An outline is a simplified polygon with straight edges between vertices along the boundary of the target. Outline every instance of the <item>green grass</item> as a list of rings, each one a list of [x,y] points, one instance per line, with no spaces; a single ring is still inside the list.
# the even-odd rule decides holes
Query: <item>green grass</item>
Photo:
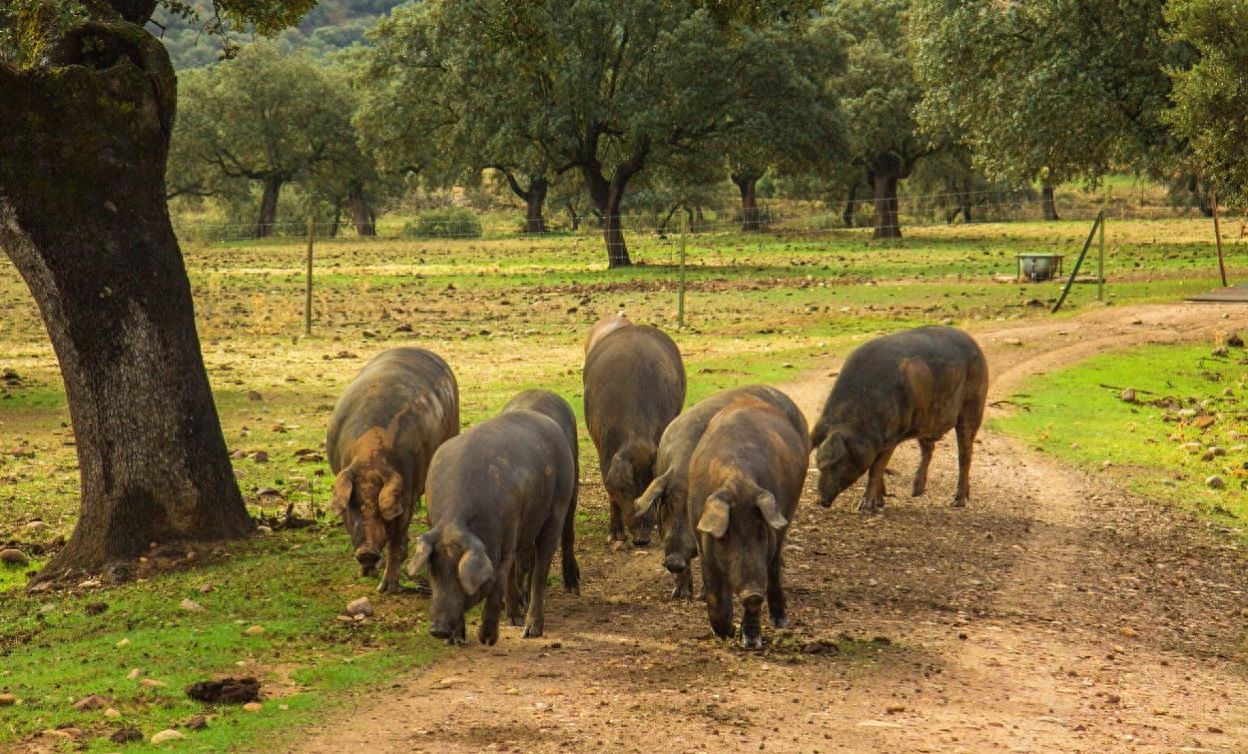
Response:
[[[778,227],[776,234],[750,235],[724,231],[689,235],[685,328],[677,330],[678,236],[628,233],[634,268],[608,271],[598,233],[442,241],[344,238],[316,241],[313,335],[303,336],[305,242],[297,238],[185,245],[206,365],[241,489],[253,516],[278,516],[290,502],[301,517],[327,505],[331,483],[320,452],[333,402],[369,356],[389,346],[419,345],[441,353],[457,372],[463,423],[477,424],[526,387],[546,387],[564,396],[580,416],[583,337],[596,318],[623,309],[636,322],[661,326],[680,344],[689,377],[689,405],[717,390],[755,382],[784,383],[828,355],[843,355],[868,337],[923,323],[1046,318],[1059,285],[1010,283],[1017,251],[1078,252],[1089,222],[910,227],[901,243],[875,244],[867,231]],[[204,710],[181,693],[188,683],[215,675],[257,673],[273,692],[259,714],[228,708],[178,748],[186,751],[261,750],[267,737],[331,715],[349,694],[387,681],[440,655],[422,627],[424,601],[408,594],[374,599],[380,615],[367,626],[344,627],[334,616],[354,597],[373,594],[374,580],[359,580],[341,525],[326,521],[320,530],[281,533],[227,546],[227,556],[198,552],[200,566],[122,585],[32,596],[24,592],[25,569],[0,569],[0,692],[14,692],[24,703],[0,711],[0,749],[40,730],[67,724],[86,725],[95,735],[87,751],[116,751],[106,735],[124,722],[151,734]],[[37,310],[15,270],[0,266],[0,375],[0,428],[0,539],[46,554],[74,530],[78,505],[77,459],[59,372]],[[1088,386],[1142,376],[1151,354],[1138,369],[1106,360],[1107,374],[1075,372],[1069,384],[1029,389],[1032,410],[1002,422],[1002,427],[1070,461],[1136,470],[1140,489],[1200,500],[1213,512],[1239,490],[1242,475],[1223,469],[1234,492],[1216,498],[1202,485],[1208,468],[1167,439],[1175,425],[1152,428],[1148,407],[1123,405],[1112,391]],[[1106,248],[1107,295],[1119,303],[1172,300],[1216,285],[1206,221],[1180,218],[1109,223]],[[92,692],[113,697],[119,721],[72,710],[72,702]],[[1222,386],[1243,389],[1230,361],[1221,382],[1174,389],[1174,394],[1219,398]],[[581,537],[605,537],[606,510],[580,509]],[[582,477],[597,480],[596,454],[581,424]],[[1076,285],[1062,317],[1094,304],[1095,288]],[[1248,273],[1242,243],[1227,243],[1232,278]],[[136,666],[167,686],[148,690],[126,676]],[[874,656],[881,648],[851,643],[840,651]],[[1191,354],[1158,371],[1172,380]],[[204,614],[180,610],[184,597],[202,603]],[[260,638],[241,633],[250,624],[267,628]],[[26,528],[36,518],[47,530]]]
[[[994,428],[1015,436],[1040,450],[1071,463],[1112,475],[1116,482],[1146,497],[1170,501],[1225,520],[1248,517],[1248,506],[1242,494],[1248,483],[1244,460],[1245,443],[1248,438],[1248,361],[1242,348],[1231,348],[1226,356],[1211,355],[1213,343],[1180,347],[1146,347],[1095,357],[1075,367],[1038,377],[1011,399],[1025,409],[994,423]],[[1224,479],[1225,490],[1211,489],[1206,480],[1215,475]],[[1123,401],[1122,390],[1135,389],[1138,403]],[[1225,455],[1206,456],[1216,448],[1226,451]]]

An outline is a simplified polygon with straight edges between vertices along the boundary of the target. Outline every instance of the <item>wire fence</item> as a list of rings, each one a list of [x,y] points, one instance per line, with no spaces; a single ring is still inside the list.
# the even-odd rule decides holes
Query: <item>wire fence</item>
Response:
[[[940,193],[900,197],[883,222],[877,222],[875,201],[864,199],[795,211],[780,204],[761,203],[756,216],[744,217],[740,209],[712,211],[677,203],[661,211],[631,213],[618,216],[618,229],[627,236],[665,236],[680,230],[682,214],[689,233],[700,234],[759,230],[777,234],[814,235],[847,232],[889,236],[903,234],[906,228],[1024,222],[1056,219],[1089,223],[1101,209],[1113,220],[1147,220],[1205,216],[1202,209],[1124,195],[1083,198],[1059,198],[1051,203],[1034,196],[986,192]],[[317,220],[310,227],[306,220],[266,223],[219,223],[184,217],[175,218],[175,229],[183,242],[236,242],[267,239],[303,239],[310,233],[317,239],[333,238],[488,239],[532,236],[531,224],[518,212],[514,219],[480,219],[497,217],[497,213],[478,215],[465,209],[459,212],[469,221],[411,222],[384,219],[362,231],[349,222]],[[553,206],[540,223],[543,234],[600,238],[609,219],[598,214],[573,217]],[[1243,235],[1248,228],[1240,217],[1226,218],[1228,235]]]

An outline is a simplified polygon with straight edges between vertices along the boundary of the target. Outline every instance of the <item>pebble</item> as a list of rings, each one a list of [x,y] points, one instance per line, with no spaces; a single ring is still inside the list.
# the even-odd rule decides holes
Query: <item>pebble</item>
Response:
[[[1226,484],[1223,478],[1217,475],[1213,475],[1206,479],[1206,486],[1215,490],[1221,490],[1225,488]]]
[[[253,625],[246,629],[243,633],[249,636],[257,636],[262,635],[267,631],[261,626],[257,625]]]
[[[242,708],[244,711],[253,712],[258,712],[262,710],[262,704],[258,702],[250,702],[243,705]]]
[[[16,696],[10,693],[0,693],[0,707],[16,705],[17,700]]]
[[[50,528],[48,524],[40,520],[36,520],[30,522],[25,525],[24,529],[29,532],[39,532],[44,531]]]
[[[116,709],[111,707],[104,710],[103,715],[108,718],[115,719],[121,717],[121,713]]]
[[[181,609],[191,612],[204,612],[206,608],[194,601],[189,599],[183,599],[180,604]]]
[[[136,680],[141,677],[143,673],[142,669],[139,668],[135,668],[128,672],[127,677],[130,680]]]
[[[29,564],[29,559],[27,555],[20,550],[12,548],[7,548],[0,551],[0,561],[7,565],[18,566],[25,566]]]
[[[170,729],[166,729],[155,734],[151,737],[150,742],[157,745],[168,741],[181,739],[185,738],[184,734],[176,730]]]
[[[362,597],[348,603],[346,607],[346,614],[352,616],[373,616],[373,607],[368,597]]]
[[[119,648],[127,646],[131,643],[129,639],[123,639],[118,641],[115,646]]]
[[[139,682],[141,686],[149,688],[163,688],[168,685],[164,682],[156,679],[152,679],[144,679]]]
[[[100,709],[106,707],[113,701],[107,697],[96,694],[91,694],[75,702],[73,706],[76,711],[86,711]]]

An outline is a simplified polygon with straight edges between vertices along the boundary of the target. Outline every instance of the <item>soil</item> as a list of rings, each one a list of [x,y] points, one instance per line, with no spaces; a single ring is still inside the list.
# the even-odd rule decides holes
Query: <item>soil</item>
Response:
[[[602,541],[577,542],[585,584],[578,598],[553,589],[547,600],[546,637],[526,640],[506,626],[496,647],[471,644],[388,688],[362,693],[346,714],[289,746],[297,752],[633,752],[760,751],[803,752],[1227,752],[1248,750],[1248,666],[1244,639],[1248,613],[1248,573],[1243,552],[1229,531],[1115,488],[1108,476],[1080,473],[985,428],[976,443],[971,502],[964,510],[951,508],[957,469],[951,436],[937,447],[926,496],[893,495],[880,515],[856,513],[862,482],[825,510],[814,504],[814,473],[791,528],[786,575],[792,628],[778,632],[764,623],[765,649],[751,652],[712,637],[701,603],[673,601],[659,549],[615,550]],[[990,324],[974,329],[993,370],[989,416],[1012,408],[1003,402],[1026,377],[1132,344],[1214,339],[1215,333],[1248,329],[1248,306],[1180,305],[1101,308],[1074,319]],[[812,416],[827,394],[838,359],[782,387]],[[907,493],[918,449],[910,442],[893,457],[890,489]],[[602,508],[607,502],[592,467],[581,489],[581,506]]]

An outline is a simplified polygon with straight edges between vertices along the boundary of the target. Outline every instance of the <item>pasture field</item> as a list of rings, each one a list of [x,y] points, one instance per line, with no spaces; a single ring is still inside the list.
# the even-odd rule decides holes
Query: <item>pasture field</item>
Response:
[[[188,683],[220,675],[255,675],[266,688],[261,712],[222,708],[181,746],[183,751],[259,750],[275,733],[350,709],[403,673],[444,656],[422,627],[423,596],[404,594],[377,599],[378,615],[359,624],[337,620],[348,600],[372,594],[373,580],[358,578],[341,525],[325,516],[332,481],[322,454],[325,428],[336,397],[369,356],[384,348],[414,344],[439,352],[457,373],[465,426],[489,416],[524,387],[545,387],[562,394],[579,413],[584,334],[597,318],[617,311],[670,332],[683,351],[690,385],[688,405],[722,388],[754,382],[787,383],[802,377],[831,385],[832,366],[863,339],[906,327],[944,322],[976,331],[1057,322],[1116,306],[1169,302],[1217,286],[1208,221],[1182,218],[1109,223],[1106,252],[1107,302],[1095,302],[1095,285],[1077,285],[1061,314],[1048,314],[1060,283],[1009,283],[1020,251],[1076,253],[1089,225],[1083,221],[912,228],[901,243],[876,245],[863,230],[757,234],[719,232],[689,236],[685,328],[677,329],[678,236],[630,235],[633,269],[607,271],[600,238],[592,235],[435,241],[341,238],[316,241],[312,336],[303,335],[305,245],[296,239],[186,246],[184,253],[194,293],[203,352],[241,489],[253,514],[273,530],[251,540],[192,550],[158,542],[141,564],[139,582],[27,594],[26,575],[72,532],[77,510],[77,460],[56,361],[30,296],[10,265],[0,266],[0,539],[33,555],[29,569],[0,568],[0,693],[13,693],[19,704],[0,709],[0,748],[118,750],[108,735],[131,726],[146,735],[185,723],[205,708],[182,693]],[[1165,362],[1155,351],[1133,351],[1129,367],[1106,357],[1026,386],[993,426],[1069,461],[1122,472],[1121,482],[1139,480],[1138,492],[1177,503],[1200,491],[1197,508],[1225,519],[1242,515],[1241,473],[1221,457],[1202,465],[1184,444],[1200,433],[1159,415],[1213,400],[1203,413],[1220,412],[1217,444],[1240,445],[1248,420],[1238,402],[1246,384],[1241,349],[1207,362],[1211,344],[1194,345]],[[577,540],[596,553],[604,548],[607,509],[593,449],[581,427],[582,491]],[[1102,384],[1139,389],[1141,401],[1175,397],[1175,408],[1124,403]],[[92,693],[107,696],[119,717],[74,710],[73,703]],[[842,642],[844,658],[890,656],[867,639]],[[1248,275],[1246,246],[1227,241],[1231,280]],[[1227,490],[1210,492],[1203,483],[1214,472],[1226,476]],[[313,525],[287,528],[286,510]],[[145,742],[125,745],[127,753],[158,749]],[[205,608],[195,613],[180,606],[188,598]]]

